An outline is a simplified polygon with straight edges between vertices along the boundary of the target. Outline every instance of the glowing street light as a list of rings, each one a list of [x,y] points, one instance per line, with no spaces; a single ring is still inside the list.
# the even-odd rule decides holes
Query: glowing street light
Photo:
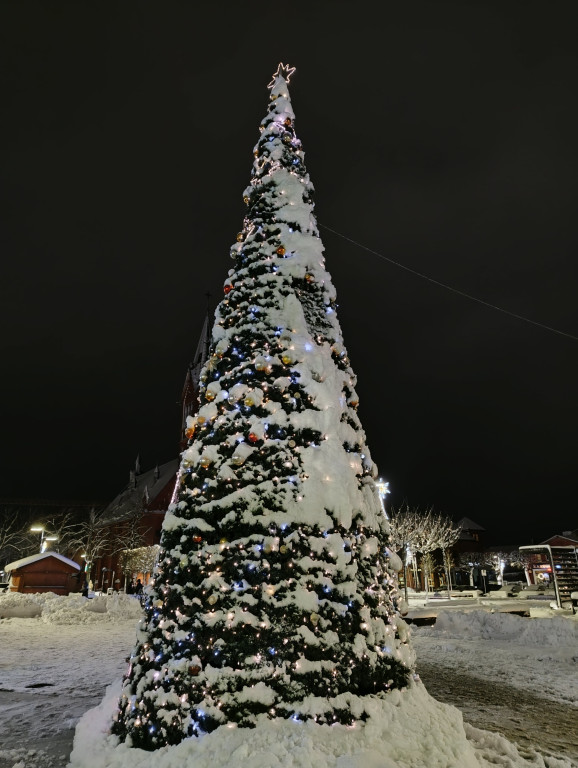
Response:
[[[387,520],[389,519],[385,507],[385,497],[390,493],[389,486],[389,482],[384,481],[382,478],[379,478],[376,484],[380,499],[383,512]]]
[[[48,546],[48,542],[54,541],[58,541],[58,537],[52,534],[48,534],[45,530],[43,526],[31,526],[30,531],[37,533],[41,533],[40,544],[40,553],[44,553]]]

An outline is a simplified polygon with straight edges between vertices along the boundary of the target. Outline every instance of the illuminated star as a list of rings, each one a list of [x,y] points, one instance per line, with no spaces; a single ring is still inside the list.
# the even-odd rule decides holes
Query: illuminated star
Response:
[[[272,81],[268,84],[268,88],[272,88],[275,84],[277,78],[280,77],[284,79],[288,84],[292,74],[295,72],[295,67],[289,67],[291,66],[279,63],[277,70],[274,74]]]

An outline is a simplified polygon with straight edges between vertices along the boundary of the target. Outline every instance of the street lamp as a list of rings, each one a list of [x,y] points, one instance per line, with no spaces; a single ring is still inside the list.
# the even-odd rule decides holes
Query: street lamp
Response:
[[[30,532],[41,533],[40,544],[40,553],[44,553],[48,546],[48,542],[53,541],[58,541],[58,537],[54,535],[48,534],[45,530],[43,526],[33,526],[30,528]]]
[[[91,561],[88,560],[87,557],[86,553],[84,553],[80,555],[81,558],[85,560],[84,570],[88,575],[90,578],[91,565]]]
[[[380,499],[382,510],[386,518],[389,519],[385,507],[385,497],[390,493],[389,486],[389,482],[384,481],[382,478],[379,478],[376,485]]]

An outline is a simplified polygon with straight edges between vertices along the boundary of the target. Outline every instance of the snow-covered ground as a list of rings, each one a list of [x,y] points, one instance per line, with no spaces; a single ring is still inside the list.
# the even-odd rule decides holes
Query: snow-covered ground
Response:
[[[407,692],[393,692],[385,702],[374,701],[368,723],[351,728],[268,720],[253,731],[222,727],[210,735],[151,753],[128,749],[107,735],[141,610],[137,599],[123,595],[87,600],[77,595],[65,598],[49,595],[0,595],[0,660],[0,768],[45,768],[67,764],[72,768],[169,768],[173,766],[267,768],[490,768],[571,768],[578,766],[578,615],[552,610],[548,602],[488,599],[437,600],[426,603],[422,596],[411,597],[409,619],[437,615],[436,625],[413,627],[412,633],[419,671],[469,688],[455,694],[461,709],[436,699],[431,689],[418,679]],[[549,711],[565,712],[559,752],[541,748],[541,731],[533,721],[530,741],[520,746],[500,734],[500,721],[487,730],[474,727],[471,722],[483,720],[493,702],[475,699],[476,680],[480,690],[511,691],[510,709],[536,695],[544,705],[544,732],[550,726]],[[508,614],[523,604],[533,619]]]

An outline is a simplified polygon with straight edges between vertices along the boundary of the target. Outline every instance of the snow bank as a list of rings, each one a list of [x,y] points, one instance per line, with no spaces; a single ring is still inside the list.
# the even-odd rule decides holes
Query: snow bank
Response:
[[[435,636],[441,638],[452,639],[515,640],[518,645],[551,646],[573,646],[578,648],[578,622],[570,621],[566,617],[554,616],[542,618],[538,621],[511,614],[479,610],[469,611],[440,611],[433,626],[420,628],[420,634]]]
[[[537,753],[522,758],[516,746],[500,736],[464,725],[461,713],[454,707],[438,702],[429,695],[418,679],[408,689],[392,691],[384,701],[373,697],[363,705],[370,714],[369,719],[352,727],[319,725],[311,721],[303,723],[280,719],[260,721],[255,729],[223,727],[200,738],[191,738],[178,745],[151,752],[130,748],[107,733],[120,693],[120,682],[109,687],[101,704],[84,715],[77,726],[69,768],[229,768],[234,765],[249,768],[494,768],[572,768],[572,763],[563,759],[543,757]]]
[[[2,687],[20,694],[39,681],[51,684],[51,694],[44,698],[41,708],[31,708],[28,697],[11,699],[0,722],[4,744],[0,757],[21,761],[14,747],[77,725],[70,768],[224,768],[393,768],[576,768],[576,764],[561,758],[547,757],[525,750],[522,757],[515,746],[502,736],[464,724],[459,709],[437,702],[417,680],[407,692],[396,691],[384,701],[373,699],[370,721],[352,728],[277,720],[263,722],[256,730],[221,728],[207,736],[151,753],[130,749],[109,735],[109,727],[117,704],[126,657],[134,645],[136,626],[142,614],[137,599],[121,594],[102,598],[106,613],[91,613],[86,606],[99,604],[76,595],[61,597],[51,593],[28,595],[9,593],[0,596],[0,610],[41,609],[41,617],[0,620],[0,638],[3,648]],[[456,669],[474,671],[482,667],[486,676],[495,669],[513,683],[528,680],[529,690],[543,689],[551,679],[558,687],[566,679],[566,704],[575,696],[576,665],[567,654],[576,653],[575,622],[563,617],[531,619],[485,612],[485,616],[473,616],[475,612],[440,610],[436,627],[411,628],[423,646],[430,664],[452,663]],[[21,762],[30,768],[45,765],[39,757],[22,756]],[[547,637],[554,645],[547,655],[534,644]],[[567,661],[562,665],[557,658],[556,642]],[[530,639],[525,640],[525,625],[532,628]],[[460,635],[469,633],[477,636],[465,642]],[[519,632],[510,636],[512,619]],[[459,636],[444,640],[452,631]],[[483,632],[492,642],[479,638]],[[47,656],[46,642],[52,651]]]
[[[142,607],[135,597],[122,593],[88,599],[77,593],[66,596],[61,596],[51,592],[43,593],[22,593],[8,592],[0,596],[0,618],[38,618],[45,624],[72,625],[108,622],[117,623],[132,618],[136,621],[142,616]]]

